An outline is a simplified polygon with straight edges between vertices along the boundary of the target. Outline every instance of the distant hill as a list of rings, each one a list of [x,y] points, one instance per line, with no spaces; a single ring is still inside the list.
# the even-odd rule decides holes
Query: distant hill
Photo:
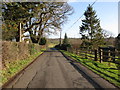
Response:
[[[115,38],[114,37],[110,37],[105,39],[107,45],[110,46],[114,46],[115,40]]]
[[[69,38],[70,45],[71,44],[81,44],[82,42],[83,41],[79,38]],[[59,44],[59,38],[55,39],[48,39],[48,42],[51,43],[55,44]],[[64,39],[60,40],[63,41],[63,40]]]
[[[48,39],[48,43],[59,44],[59,39],[55,38],[57,39]]]
[[[80,38],[69,38],[69,40],[70,44],[74,44],[81,45],[82,41]],[[108,37],[110,38],[106,38],[105,41],[108,47],[109,46],[114,46],[115,38],[113,37]],[[59,38],[55,38],[57,39],[48,39],[48,43],[51,43],[55,45],[59,44]],[[64,39],[60,40],[63,41],[63,40]]]
[[[80,38],[69,38],[70,45],[71,44],[76,44],[81,45],[82,41]]]

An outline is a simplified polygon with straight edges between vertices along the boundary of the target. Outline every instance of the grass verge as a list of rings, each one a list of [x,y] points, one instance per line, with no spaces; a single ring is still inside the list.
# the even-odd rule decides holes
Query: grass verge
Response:
[[[75,60],[79,62],[90,69],[91,70],[96,73],[110,82],[119,87],[120,87],[120,73],[118,68],[116,64],[112,63],[110,63],[110,67],[108,63],[109,62],[102,62],[102,63],[88,59],[86,59],[81,56],[79,56],[75,54],[70,53],[66,51],[61,50],[61,53],[62,51],[65,55],[69,56]]]
[[[37,52],[36,54],[32,55],[29,57],[23,60],[17,60],[6,65],[7,67],[3,69],[2,70],[1,72],[0,70],[0,74],[1,80],[0,85],[2,85],[7,82],[10,78],[16,74],[24,68],[30,63],[37,57],[41,54],[42,54],[44,50],[40,51],[42,52]]]

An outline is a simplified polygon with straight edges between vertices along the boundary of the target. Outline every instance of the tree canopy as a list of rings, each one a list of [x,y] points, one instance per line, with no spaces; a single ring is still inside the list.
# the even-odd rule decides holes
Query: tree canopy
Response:
[[[3,36],[6,37],[6,34],[13,31],[14,33],[16,34],[11,36],[11,33],[7,35],[11,37],[8,37],[8,39],[11,38],[15,37],[15,38],[19,37],[19,33],[18,35],[19,29],[19,23],[22,23],[22,33],[29,32],[30,37],[33,43],[39,43],[41,38],[43,34],[43,33],[47,32],[48,33],[52,33],[60,29],[61,27],[67,19],[68,15],[70,15],[74,12],[73,11],[72,7],[65,2],[11,2],[7,3],[3,3],[2,7],[3,19],[3,25],[6,27],[3,27]],[[16,28],[15,29],[9,28],[9,26],[12,27]],[[17,31],[15,32],[14,32],[15,30]]]

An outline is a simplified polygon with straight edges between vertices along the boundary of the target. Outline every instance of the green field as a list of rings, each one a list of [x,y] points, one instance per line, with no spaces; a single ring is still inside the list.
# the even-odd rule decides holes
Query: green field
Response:
[[[78,62],[79,62],[90,69],[91,70],[96,73],[99,74],[99,75],[107,80],[117,86],[120,87],[120,71],[118,69],[118,65],[114,64],[115,63],[102,62],[102,63],[88,59],[86,59],[81,56],[79,56],[75,54],[70,53],[66,51],[61,50],[65,55],[69,56]]]

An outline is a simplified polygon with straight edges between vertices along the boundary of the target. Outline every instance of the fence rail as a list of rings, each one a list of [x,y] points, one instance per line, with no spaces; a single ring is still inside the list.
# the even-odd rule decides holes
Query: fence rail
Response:
[[[85,58],[87,58],[95,61],[99,61],[100,63],[103,62],[112,62],[116,64],[120,64],[120,51],[115,51],[117,50],[113,51],[107,50],[108,51],[98,50],[100,49],[96,50],[92,50],[78,49],[73,49],[75,50],[68,48],[68,51],[72,53],[74,53],[78,55],[83,56]]]

